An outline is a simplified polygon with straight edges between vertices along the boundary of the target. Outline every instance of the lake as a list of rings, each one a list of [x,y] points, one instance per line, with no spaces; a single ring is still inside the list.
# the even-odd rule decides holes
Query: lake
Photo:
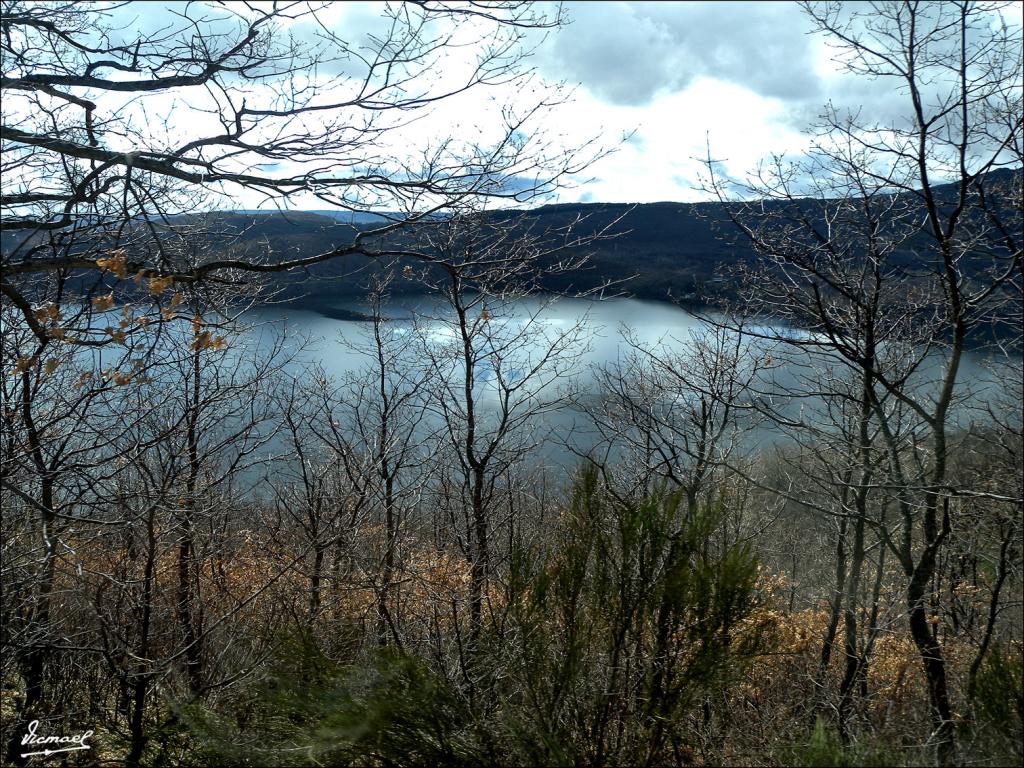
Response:
[[[573,343],[566,343],[560,374],[544,381],[536,398],[550,396],[572,381],[579,401],[601,412],[595,385],[594,367],[622,361],[633,343],[647,345],[664,344],[664,349],[685,354],[694,337],[711,333],[702,320],[672,304],[621,298],[601,300],[527,298],[505,307],[489,307],[489,326],[496,338],[515,342],[503,350],[498,343],[507,382],[533,367],[551,339],[580,328]],[[283,331],[309,337],[311,343],[299,353],[292,369],[301,375],[302,367],[318,362],[330,377],[341,380],[367,368],[366,348],[373,326],[365,321],[339,320],[311,310],[281,305],[256,308],[245,315],[265,335]],[[771,405],[785,416],[813,423],[825,417],[820,398],[805,394],[809,359],[792,349],[767,349],[760,343],[759,354],[778,357],[758,378],[759,397],[771,398]],[[416,365],[425,344],[440,351],[455,342],[451,311],[436,296],[400,297],[383,310],[395,335],[410,335],[409,366]],[[563,446],[568,435],[578,450],[587,450],[594,440],[590,420],[577,409],[567,407],[544,412],[542,420],[547,433],[540,455],[548,462],[573,463],[579,460]],[[983,355],[967,353],[958,379],[970,388],[967,404],[989,403],[1000,384]],[[498,389],[494,383],[495,375],[484,362],[476,370],[478,400],[496,410]],[[762,425],[752,430],[745,441],[752,445],[787,439],[777,428]],[[938,360],[922,369],[916,379],[921,397],[933,388]],[[366,313],[366,307],[353,302],[338,302],[334,309]],[[964,425],[974,417],[976,409],[961,407],[957,417]],[[826,359],[815,360],[816,371],[830,366]]]

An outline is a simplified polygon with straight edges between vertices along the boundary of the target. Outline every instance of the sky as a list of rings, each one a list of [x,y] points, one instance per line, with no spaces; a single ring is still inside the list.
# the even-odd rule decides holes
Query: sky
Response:
[[[898,124],[910,121],[907,94],[891,79],[877,79],[849,73],[834,42],[814,31],[812,21],[796,2],[621,2],[567,2],[570,24],[546,40],[537,53],[538,68],[545,78],[576,84],[575,119],[580,124],[603,127],[606,136],[633,130],[632,136],[610,156],[593,164],[590,184],[564,193],[566,199],[609,202],[700,201],[709,197],[699,187],[704,168],[700,160],[711,155],[732,178],[743,178],[756,168],[758,162],[775,154],[790,158],[802,156],[813,142],[810,129],[828,105],[860,112],[881,123]],[[1020,33],[1022,3],[1014,2],[985,17],[992,26],[1007,22]],[[840,3],[841,13],[871,11],[865,2]]]
[[[590,169],[594,181],[566,195],[576,199],[614,202],[691,201],[705,198],[698,188],[702,160],[709,152],[739,174],[770,153],[795,153],[808,144],[801,129],[823,100],[832,69],[828,49],[810,34],[810,25],[795,4],[780,2],[695,2],[673,3],[623,2],[594,3],[578,2],[566,6],[572,23],[547,39],[536,55],[543,77],[575,84],[574,120],[581,124],[602,127],[608,136],[632,131],[631,138]]]
[[[544,84],[565,84],[571,91],[568,101],[544,115],[548,132],[557,133],[568,147],[591,141],[607,153],[546,200],[561,202],[637,202],[702,200],[708,196],[698,190],[702,159],[710,151],[730,173],[742,174],[770,153],[800,153],[809,139],[800,131],[838,84],[830,53],[821,40],[810,35],[810,24],[794,2],[641,2],[607,1],[563,3],[569,24],[543,35],[530,33],[527,43],[536,48],[527,62]],[[451,132],[462,137],[487,137],[501,104],[524,97],[513,90],[480,89],[446,102],[434,115],[417,120],[416,135]],[[319,14],[320,21],[356,46],[387,29],[380,3],[338,1]],[[127,40],[139,30],[152,32],[168,22],[170,11],[187,7],[182,3],[146,4],[144,13],[132,3],[111,16]],[[441,78],[454,76],[462,64],[457,50],[440,62]],[[146,115],[181,115],[181,103],[150,108]],[[243,192],[234,201],[243,207],[259,207],[260,200]],[[314,27],[302,21],[291,32],[311,40]],[[316,200],[297,200],[297,208],[325,207]],[[341,78],[349,73],[341,66],[321,73]],[[189,114],[191,129],[202,123],[203,115]],[[542,10],[553,11],[555,4],[541,3]],[[189,106],[195,106],[196,94],[189,94]]]
[[[558,202],[623,202],[694,201],[708,198],[698,189],[703,159],[709,151],[733,174],[743,174],[769,153],[799,154],[809,142],[802,130],[833,91],[856,88],[840,76],[824,41],[811,35],[811,24],[794,2],[635,2],[607,1],[562,3],[569,24],[530,41],[537,46],[528,63],[547,84],[563,83],[572,89],[570,100],[547,117],[572,145],[595,137],[609,152],[557,193]],[[334,21],[341,30],[362,24],[373,27],[377,8],[371,3],[338,4]],[[452,110],[465,116],[494,110],[494,102],[470,99],[447,106],[444,121],[449,123]],[[486,125],[475,125],[473,131],[486,131]]]
[[[534,51],[525,63],[536,72],[533,84],[476,89],[444,101],[430,114],[419,114],[407,130],[385,135],[371,147],[382,158],[410,155],[448,135],[467,144],[496,140],[503,106],[524,106],[562,84],[569,97],[541,115],[543,126],[530,125],[530,138],[548,135],[553,152],[586,144],[598,150],[596,159],[545,202],[616,202],[697,201],[709,198],[700,188],[703,158],[711,154],[732,177],[742,177],[771,154],[799,157],[812,141],[806,130],[827,102],[864,111],[885,121],[900,114],[904,97],[889,83],[849,75],[835,62],[836,50],[812,30],[811,21],[795,2],[648,2],[609,0],[563,3],[568,23],[543,35],[532,30],[525,41]],[[220,131],[209,94],[192,89],[136,99],[100,103],[126,127],[108,136],[119,151],[134,151],[145,132],[147,142],[174,146],[201,130]],[[333,2],[318,13],[321,30],[307,19],[297,21],[288,29],[303,46],[314,46],[325,28],[356,50],[365,50],[388,29],[382,2]],[[223,10],[178,2],[110,5],[111,39],[129,41],[182,22],[175,12],[212,19],[210,29],[226,23]],[[359,65],[353,59],[324,66],[307,78],[323,89],[323,99],[344,93]],[[463,75],[475,47],[456,45],[446,50],[426,76],[442,87]],[[466,23],[455,34],[454,43],[470,42],[488,26],[484,20]],[[274,95],[266,86],[243,87],[250,104],[269,103]],[[262,200],[243,190],[228,193],[234,206],[260,208]],[[293,207],[313,209],[326,207],[319,200],[296,198]],[[297,166],[285,157],[268,172],[291,173]],[[324,127],[314,115],[307,122],[313,132]],[[555,4],[539,3],[541,10],[554,11]]]

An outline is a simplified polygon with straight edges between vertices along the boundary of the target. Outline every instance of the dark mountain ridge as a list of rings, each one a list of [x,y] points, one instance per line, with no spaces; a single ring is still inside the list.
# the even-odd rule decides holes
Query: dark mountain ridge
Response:
[[[575,236],[585,239],[602,234],[580,248],[567,250],[588,255],[586,267],[575,272],[546,276],[539,287],[554,292],[584,292],[610,283],[612,293],[654,300],[671,300],[700,305],[736,293],[733,267],[753,264],[758,258],[728,219],[724,205],[716,202],[695,203],[661,202],[642,204],[608,203],[573,203],[544,205],[530,210],[499,210],[489,214],[494,221],[522,227],[534,233],[558,230],[573,224]],[[194,231],[211,257],[228,253],[285,260],[314,255],[349,245],[358,232],[366,234],[401,217],[392,211],[377,214],[322,211],[267,212],[247,211],[216,211],[211,213],[178,215],[162,226]],[[337,301],[351,302],[364,296],[370,275],[381,266],[363,257],[354,256],[336,260],[329,260],[304,270],[272,275],[270,279],[280,299],[323,310]],[[1002,205],[1013,205],[1021,186],[1021,169],[1001,169],[986,176],[986,187],[1002,190]],[[911,240],[893,257],[909,267],[922,263],[921,251]],[[419,281],[399,279],[392,287],[392,293],[420,293],[423,289]],[[824,202],[809,198],[791,203],[814,218]],[[416,237],[415,224],[410,231],[390,237],[386,244],[400,247]],[[4,232],[3,247],[7,253],[26,235]],[[955,199],[955,186],[935,187],[939,198],[949,203]],[[1016,209],[1015,228],[1018,236],[1022,228],[1020,210]],[[780,204],[765,202],[766,209]]]
[[[501,210],[489,214],[497,222],[520,226],[534,233],[555,231],[573,224],[573,234],[584,239],[602,232],[601,236],[569,252],[588,254],[586,267],[575,272],[546,276],[540,287],[553,292],[585,291],[610,283],[612,292],[652,300],[672,300],[699,305],[736,292],[733,267],[755,264],[757,255],[728,219],[724,204],[713,202],[693,203],[659,202],[643,204],[607,203],[574,203],[545,205],[527,211]],[[350,242],[356,231],[369,231],[386,223],[396,214],[381,214],[380,220],[345,224],[324,212],[301,214],[270,214],[240,217],[235,226],[246,227],[240,238],[246,243],[272,248],[276,257],[308,255]],[[285,282],[284,295],[300,303],[324,306],[334,299],[349,300],[362,296],[375,264],[352,259],[326,263]],[[1021,186],[1021,169],[990,172],[985,185],[1001,207],[1012,206]],[[891,257],[894,264],[911,269],[924,267],[926,235],[903,244]],[[819,215],[824,201],[807,198],[790,204],[813,219]],[[956,199],[957,189],[952,185],[936,186],[937,198],[948,207]],[[423,291],[417,282],[400,280],[392,287],[395,293]],[[1012,208],[1007,218],[1019,233],[1023,228],[1019,209]],[[980,272],[987,265],[983,259],[966,267]],[[408,235],[401,235],[390,242],[400,245]],[[780,203],[766,202],[764,208],[782,207]],[[226,224],[235,214],[224,214]]]

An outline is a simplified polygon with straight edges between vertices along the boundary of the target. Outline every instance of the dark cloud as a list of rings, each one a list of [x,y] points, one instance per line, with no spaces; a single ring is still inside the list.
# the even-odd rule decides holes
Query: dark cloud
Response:
[[[792,3],[730,2],[616,2],[612,3],[569,3],[568,10],[574,23],[546,43],[540,54],[541,66],[548,76],[580,84],[599,98],[615,104],[643,106],[662,93],[682,90],[696,77],[701,75],[741,84],[764,96],[800,100],[817,95],[820,87],[813,72],[810,45],[806,33],[810,27],[797,7]]]
[[[694,73],[676,60],[673,41],[669,30],[634,4],[615,2],[591,5],[580,3],[570,4],[571,25],[552,38],[541,51],[541,67],[548,74],[571,81],[577,81],[598,97],[615,104],[640,105],[647,103],[662,89],[674,90],[684,88]]]

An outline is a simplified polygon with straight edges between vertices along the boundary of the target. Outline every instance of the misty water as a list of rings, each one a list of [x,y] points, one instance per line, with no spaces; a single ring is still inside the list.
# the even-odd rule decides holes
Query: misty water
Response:
[[[555,465],[576,465],[580,456],[566,448],[566,442],[585,452],[595,440],[589,413],[602,413],[600,394],[595,384],[594,367],[622,362],[634,344],[661,345],[661,349],[686,354],[695,336],[711,333],[709,327],[694,315],[672,304],[623,298],[598,300],[529,298],[496,311],[491,320],[498,333],[514,336],[526,327],[526,338],[518,339],[505,356],[518,360],[520,372],[530,370],[551,339],[581,326],[575,343],[568,345],[556,364],[562,367],[557,377],[551,377],[541,395],[550,398],[572,384],[576,404],[545,411],[532,427],[545,433],[536,458]],[[372,323],[356,320],[341,320],[292,305],[261,307],[246,314],[246,320],[255,325],[251,332],[268,343],[284,331],[294,349],[300,338],[306,342],[289,367],[300,378],[317,364],[335,381],[367,374],[367,349],[372,337]],[[778,356],[769,372],[759,376],[762,392],[750,397],[768,397],[764,392],[776,393],[770,405],[789,417],[813,423],[821,418],[822,400],[805,393],[808,359],[791,348],[767,348],[767,342],[752,341],[759,354]],[[437,297],[423,296],[393,300],[383,311],[393,335],[410,335],[407,362],[413,366],[425,343],[439,350],[454,340],[452,313]],[[962,426],[983,416],[977,406],[992,403],[1001,387],[985,356],[969,352],[964,358],[958,378],[967,394],[954,419]],[[483,365],[476,372],[478,381],[477,396],[485,411],[496,409],[497,390],[491,372]],[[762,423],[750,429],[743,441],[751,448],[788,439],[775,427]],[[921,396],[934,390],[938,359],[935,365],[923,366],[916,379]],[[355,302],[338,302],[332,309],[365,313],[368,308]],[[815,371],[829,366],[817,359]],[[766,326],[753,331],[783,330]]]
[[[577,358],[575,368],[584,381],[590,381],[589,366],[616,361],[627,348],[621,332],[628,328],[639,342],[649,344],[664,340],[681,349],[691,333],[704,332],[705,327],[697,317],[671,304],[621,298],[598,300],[563,298],[553,301],[537,298],[518,299],[509,312],[495,313],[491,323],[507,322],[508,328],[498,332],[508,334],[519,330],[535,315],[533,339],[538,346],[543,343],[540,333],[551,335],[563,333],[579,323],[584,327],[578,342],[568,353]],[[366,357],[353,348],[370,340],[371,323],[358,320],[338,320],[316,311],[289,305],[260,307],[247,313],[246,320],[276,329],[309,336],[312,342],[307,352],[299,357],[321,364],[329,375],[341,377],[359,369]],[[452,331],[450,324],[439,317],[449,318],[453,315],[440,300],[429,296],[395,299],[381,313],[401,332],[426,334],[441,344]],[[336,309],[366,314],[369,308],[357,302],[337,302]],[[522,348],[521,353],[529,355],[530,350]]]

